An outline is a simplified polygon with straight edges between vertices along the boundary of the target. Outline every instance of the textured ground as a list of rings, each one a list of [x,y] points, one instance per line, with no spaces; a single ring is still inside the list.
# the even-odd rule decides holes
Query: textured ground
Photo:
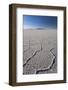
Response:
[[[39,74],[52,73],[56,73],[57,71],[57,31],[55,30],[24,30],[24,45],[23,50],[24,48],[23,53],[23,57],[24,55],[23,60],[23,74]]]

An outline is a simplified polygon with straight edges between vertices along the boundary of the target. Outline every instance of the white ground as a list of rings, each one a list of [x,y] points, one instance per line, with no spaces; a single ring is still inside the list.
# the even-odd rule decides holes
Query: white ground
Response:
[[[57,30],[24,30],[24,42],[23,40],[24,44],[23,49],[24,49],[23,54],[24,55],[23,62],[23,74],[35,74],[35,73],[38,69],[42,69],[42,71],[41,71],[37,74],[41,73],[39,74],[50,73],[57,73]],[[43,69],[48,68],[52,61],[53,57],[53,56],[50,52],[51,48],[52,49],[52,53],[54,53],[54,54],[56,58],[55,57],[55,62],[52,67],[51,69],[45,71],[45,69],[43,72]]]

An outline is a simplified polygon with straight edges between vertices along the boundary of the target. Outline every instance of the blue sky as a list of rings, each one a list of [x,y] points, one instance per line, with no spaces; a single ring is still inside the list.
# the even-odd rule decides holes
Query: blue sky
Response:
[[[56,29],[57,27],[57,17],[55,16],[35,16],[25,15],[23,16],[24,22],[24,29],[28,29],[33,28],[31,29],[38,28],[52,28]]]

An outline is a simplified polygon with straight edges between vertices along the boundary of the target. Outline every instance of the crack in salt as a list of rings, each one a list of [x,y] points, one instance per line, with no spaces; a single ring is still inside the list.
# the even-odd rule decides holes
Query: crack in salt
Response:
[[[51,55],[53,55],[52,61],[48,67],[46,68],[42,68],[44,69],[38,68],[40,69],[35,70],[35,74],[39,74],[37,73],[50,70],[53,66],[55,62],[56,57],[54,53],[51,51],[55,48],[52,48],[50,51]]]
[[[23,65],[23,68],[35,55],[41,51],[41,49],[36,51],[35,51],[32,56],[29,57]]]
[[[27,63],[38,53],[43,50],[42,46],[42,42],[41,45],[40,49],[35,51],[32,56],[29,57],[23,65],[23,67],[26,66]],[[30,48],[30,40],[29,42],[29,50]]]

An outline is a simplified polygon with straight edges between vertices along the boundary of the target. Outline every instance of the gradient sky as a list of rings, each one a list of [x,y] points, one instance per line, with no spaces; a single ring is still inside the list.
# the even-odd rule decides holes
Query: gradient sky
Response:
[[[31,29],[38,28],[52,28],[56,29],[57,27],[57,17],[55,16],[35,16],[25,15],[23,16],[24,22],[24,29],[28,29],[33,28]]]

